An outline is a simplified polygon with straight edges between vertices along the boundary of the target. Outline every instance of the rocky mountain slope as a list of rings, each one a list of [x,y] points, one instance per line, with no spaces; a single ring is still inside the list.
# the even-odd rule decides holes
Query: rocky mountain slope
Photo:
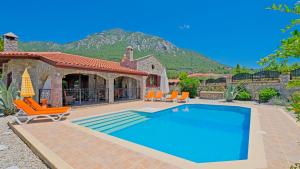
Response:
[[[60,44],[52,42],[20,42],[19,48],[24,51],[60,51],[68,53],[77,54],[90,57],[106,59],[116,61],[120,61],[124,53],[126,47],[130,45],[134,48],[134,57],[137,58],[152,54],[156,56],[168,69],[168,73],[171,77],[181,71],[192,72],[208,72],[223,73],[228,71],[228,67],[212,60],[196,52],[183,49],[177,47],[173,44],[159,37],[145,34],[140,32],[128,32],[121,29],[113,29],[110,30],[90,35],[83,39],[65,44]]]

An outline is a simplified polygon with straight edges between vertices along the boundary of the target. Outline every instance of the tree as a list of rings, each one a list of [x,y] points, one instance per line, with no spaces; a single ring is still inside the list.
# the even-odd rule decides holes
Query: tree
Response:
[[[199,80],[196,78],[188,77],[188,74],[184,72],[181,72],[179,76],[179,85],[181,92],[189,92],[190,97],[193,98],[197,96],[197,90],[199,86]]]
[[[262,58],[259,62],[260,65],[265,67],[265,69],[270,70],[276,70],[282,72],[288,72],[299,67],[300,67],[299,63],[295,63],[291,64],[289,62],[290,59],[299,59],[300,57],[300,33],[296,30],[291,33],[291,37],[288,38],[281,41],[281,46],[275,52],[271,54],[266,57]]]
[[[1,53],[4,49],[4,42],[2,38],[0,38],[0,51]]]
[[[281,41],[281,44],[277,50],[273,53],[263,58],[259,61],[259,64],[268,70],[276,70],[282,72],[288,72],[292,70],[293,69],[300,67],[299,63],[290,63],[291,58],[292,59],[299,59],[300,57],[300,34],[298,30],[294,30],[289,38],[285,39]],[[292,7],[290,7],[286,5],[280,4],[279,5],[273,4],[269,9],[278,11],[286,13],[292,13],[298,15],[300,14],[300,3],[298,2]],[[300,18],[297,18],[292,20],[290,25],[286,26],[286,28],[282,31],[286,31],[298,25],[300,25]]]
[[[279,11],[285,13],[290,13],[298,15],[300,14],[300,1],[299,1],[292,7],[287,6],[289,5],[283,4],[278,4],[278,5],[274,3],[271,7],[267,8],[267,9]],[[281,30],[284,31],[284,32],[291,29],[292,28],[298,25],[300,25],[300,18],[296,18],[298,19],[293,19],[290,24],[286,26],[287,27]]]
[[[231,73],[234,75],[236,74],[245,73],[253,73],[253,70],[249,69],[245,67],[241,67],[240,64],[237,64],[235,68],[233,68]]]

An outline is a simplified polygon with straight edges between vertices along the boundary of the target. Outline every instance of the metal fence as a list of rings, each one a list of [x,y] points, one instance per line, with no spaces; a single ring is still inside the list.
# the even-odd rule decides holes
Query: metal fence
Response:
[[[297,68],[299,69],[292,70],[290,74],[290,79],[292,80],[296,79],[300,79],[300,68]]]
[[[252,79],[253,75],[252,74],[246,73],[239,73],[241,74],[237,74],[233,76],[232,75],[232,80],[233,82],[243,80],[252,80],[253,78]]]
[[[232,82],[243,81],[268,81],[279,80],[280,76],[280,72],[276,71],[259,71],[259,72],[252,74],[247,73],[243,73],[237,74],[232,77]]]
[[[208,84],[215,84],[222,83],[226,83],[226,78],[224,77],[219,77],[221,78],[213,79],[207,79],[206,82]]]
[[[66,105],[84,105],[91,104],[106,103],[110,100],[108,100],[109,94],[109,90],[106,88],[100,88],[98,89],[64,89],[63,92],[63,103]]]
[[[138,99],[142,98],[140,96],[140,88],[115,88],[114,91],[114,99],[115,101],[130,100]]]

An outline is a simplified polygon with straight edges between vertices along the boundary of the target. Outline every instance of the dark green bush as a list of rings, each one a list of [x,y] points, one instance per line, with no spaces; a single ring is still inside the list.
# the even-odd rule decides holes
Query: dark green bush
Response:
[[[246,90],[243,90],[239,92],[235,99],[236,100],[246,101],[250,101],[252,98],[251,94],[249,94],[251,93]]]
[[[238,83],[238,93],[235,99],[236,100],[246,101],[250,101],[252,98],[251,94],[246,88],[244,83],[240,83],[239,85]]]
[[[274,88],[263,88],[265,89],[261,89],[259,92],[259,102],[262,103],[268,102],[269,100],[276,96],[279,96],[280,95],[278,91]]]

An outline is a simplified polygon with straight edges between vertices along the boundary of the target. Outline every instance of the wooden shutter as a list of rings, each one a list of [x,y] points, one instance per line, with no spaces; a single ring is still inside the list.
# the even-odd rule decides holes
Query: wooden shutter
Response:
[[[150,87],[150,76],[151,76],[150,74],[147,78],[146,83],[146,87]]]
[[[156,82],[157,85],[155,86],[160,87],[160,85],[161,77],[157,75],[156,77],[157,83]]]

